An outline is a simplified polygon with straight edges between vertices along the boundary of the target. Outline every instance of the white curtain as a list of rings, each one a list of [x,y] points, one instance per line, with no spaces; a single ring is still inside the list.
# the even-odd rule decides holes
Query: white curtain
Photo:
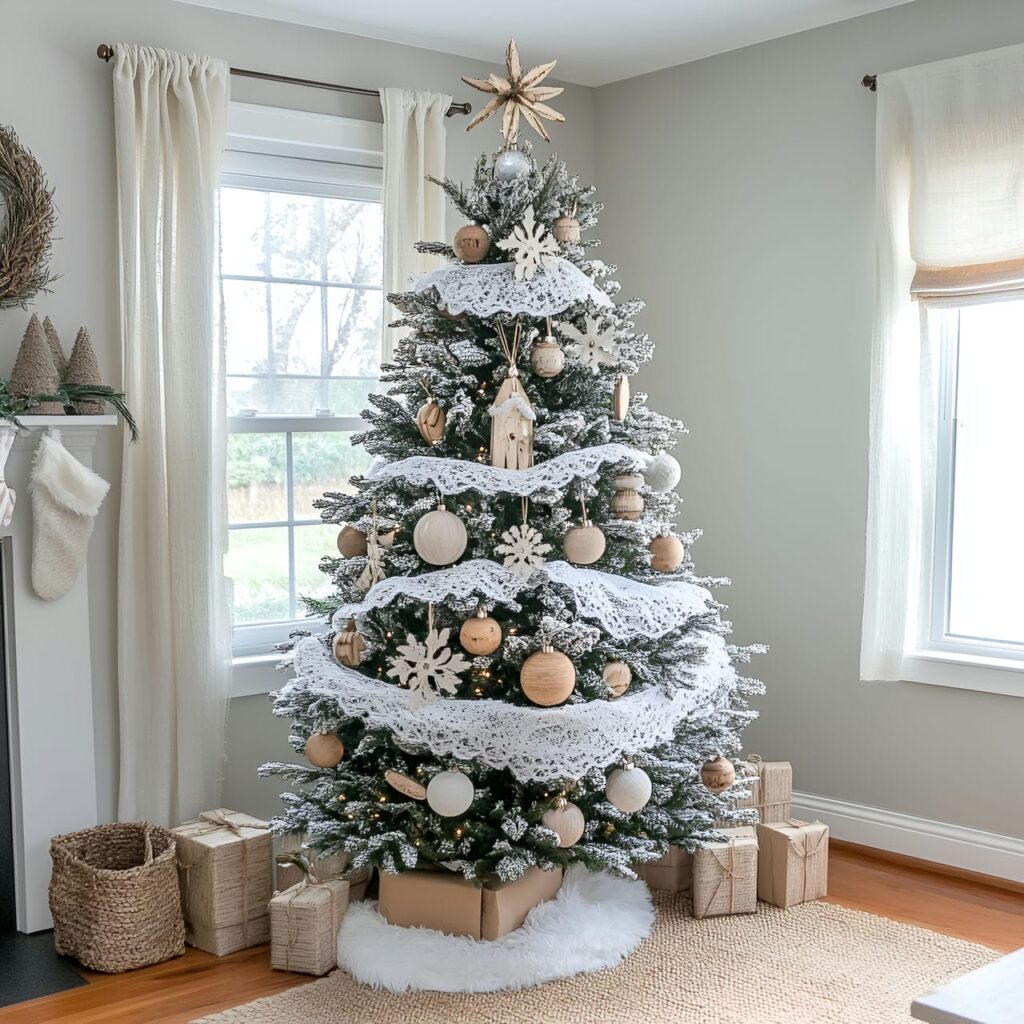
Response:
[[[122,328],[125,389],[140,421],[141,441],[124,449],[119,536],[118,591],[118,650],[120,749],[119,819],[175,824],[219,803],[231,657],[229,596],[222,569],[226,538],[224,346],[214,338],[216,225],[215,199],[226,128],[230,70],[224,61],[116,43],[114,76],[115,128],[120,221]]]
[[[427,175],[443,180],[445,172],[445,116],[452,100],[450,95],[385,87],[381,92],[384,121],[384,294],[406,291],[416,277],[437,265],[438,258],[414,251],[416,241],[444,241],[447,236],[445,225],[445,195],[440,187],[427,181]],[[384,327],[383,361],[389,361],[402,332]],[[393,306],[385,305],[385,323],[399,316]]]
[[[938,341],[931,311],[939,301],[970,302],[1024,284],[1024,47],[1017,46],[879,75],[876,136],[877,309],[872,361],[867,555],[860,673],[863,680],[899,680],[905,651],[916,646],[924,610],[919,601],[929,569],[934,502],[938,400]]]

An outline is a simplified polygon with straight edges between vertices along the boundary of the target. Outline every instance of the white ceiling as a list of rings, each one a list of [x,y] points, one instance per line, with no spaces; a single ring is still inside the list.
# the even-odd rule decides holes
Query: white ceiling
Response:
[[[335,30],[500,63],[508,34],[515,35],[525,66],[558,58],[557,79],[596,86],[906,3],[913,0],[632,0],[515,0],[503,3],[492,0],[363,0],[359,3],[340,3],[336,0],[181,0],[196,5]]]

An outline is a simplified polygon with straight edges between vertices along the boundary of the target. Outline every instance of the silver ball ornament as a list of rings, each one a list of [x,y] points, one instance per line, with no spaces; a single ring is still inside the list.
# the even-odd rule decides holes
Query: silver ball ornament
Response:
[[[531,166],[529,156],[516,149],[501,151],[495,160],[494,167],[494,175],[498,180],[511,181],[529,173]]]

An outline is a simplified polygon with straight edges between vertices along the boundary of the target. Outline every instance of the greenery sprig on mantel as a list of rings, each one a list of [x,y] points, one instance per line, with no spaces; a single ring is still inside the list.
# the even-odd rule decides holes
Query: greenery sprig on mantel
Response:
[[[34,409],[44,403],[58,402],[66,408],[80,402],[109,402],[127,425],[132,443],[137,442],[139,435],[138,426],[125,401],[125,394],[105,385],[93,385],[64,383],[52,393],[26,396],[14,395],[9,391],[7,381],[0,377],[0,419],[22,426],[17,417],[31,415]],[[87,422],[89,416],[72,417]]]

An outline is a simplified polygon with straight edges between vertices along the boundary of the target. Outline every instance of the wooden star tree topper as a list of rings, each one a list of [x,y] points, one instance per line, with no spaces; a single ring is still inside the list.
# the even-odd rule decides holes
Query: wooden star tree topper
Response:
[[[550,142],[550,138],[541,120],[564,122],[565,116],[542,102],[563,93],[563,88],[539,85],[555,67],[557,61],[541,64],[523,73],[515,40],[510,38],[506,52],[507,78],[491,73],[485,81],[463,77],[464,83],[493,96],[467,127],[467,131],[484,122],[505,106],[501,130],[507,142],[512,143],[518,134],[520,115],[545,141]]]

